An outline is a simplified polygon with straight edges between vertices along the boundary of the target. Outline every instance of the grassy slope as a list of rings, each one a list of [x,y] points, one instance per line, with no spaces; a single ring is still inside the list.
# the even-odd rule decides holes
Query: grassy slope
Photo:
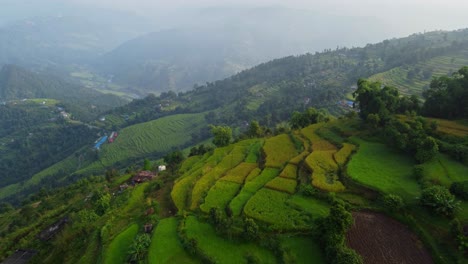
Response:
[[[326,262],[318,244],[311,237],[301,236],[289,236],[285,235],[281,237],[281,245],[287,253],[287,257],[285,259],[285,263],[307,264],[308,263],[321,264]]]
[[[197,114],[183,114],[170,116],[124,128],[119,133],[119,135],[112,144],[104,144],[99,154],[99,160],[80,170],[76,173],[97,173],[110,166],[118,162],[124,162],[129,159],[145,158],[150,155],[160,155],[170,151],[175,148],[181,148],[190,142],[191,138],[191,133],[206,126],[203,113]]]
[[[133,224],[125,230],[116,237],[110,244],[105,253],[104,258],[104,264],[110,264],[127,263],[128,252],[132,243],[133,239],[136,235],[138,231],[138,224]]]
[[[213,258],[218,263],[233,264],[246,263],[245,256],[249,254],[259,257],[260,263],[276,263],[274,256],[271,252],[252,243],[240,243],[229,241],[216,235],[214,228],[209,224],[200,222],[197,218],[190,216],[186,220],[187,236],[190,238],[194,238],[198,243],[198,247],[207,255]]]
[[[148,256],[148,263],[153,264],[188,263],[200,263],[191,256],[185,252],[181,243],[178,238],[177,230],[178,222],[176,218],[167,218],[160,221],[156,229],[153,234],[152,238],[152,242],[149,249]]]
[[[412,170],[414,163],[410,158],[390,149],[383,144],[370,142],[355,138],[352,140],[359,144],[359,148],[357,152],[351,159],[348,166],[348,175],[354,180],[367,186],[387,193],[399,195],[408,200],[413,200],[420,195],[420,187],[417,182],[412,176]]]

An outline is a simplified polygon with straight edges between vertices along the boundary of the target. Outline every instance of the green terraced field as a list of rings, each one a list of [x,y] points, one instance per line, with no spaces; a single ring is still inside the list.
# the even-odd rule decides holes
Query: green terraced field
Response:
[[[266,223],[271,224],[271,228],[278,230],[306,230],[312,228],[312,216],[299,209],[287,205],[290,195],[286,193],[263,188],[256,192],[254,196],[246,203],[244,210],[244,214],[249,217],[259,220]]]
[[[252,177],[250,181],[247,181],[239,193],[231,202],[229,206],[232,210],[234,215],[240,215],[244,206],[251,197],[268,182],[274,178],[279,175],[279,170],[272,168],[265,168],[258,176]],[[254,170],[256,174],[258,172]]]
[[[359,146],[357,153],[353,155],[348,165],[348,175],[354,180],[364,185],[386,193],[399,195],[405,199],[413,201],[419,196],[421,190],[416,180],[412,175],[412,170],[415,163],[411,158],[403,155],[389,148],[383,144],[370,142],[355,138],[353,139]]]
[[[462,181],[468,181],[468,166],[454,160],[450,159],[447,155],[439,154],[433,159],[423,164],[423,168],[424,180],[434,183],[445,185],[448,189],[453,182]]]
[[[195,239],[197,241],[197,245],[203,253],[210,257],[217,263],[235,264],[242,263],[247,263],[245,258],[249,253],[259,259],[260,263],[277,263],[273,253],[253,243],[241,243],[227,240],[227,239],[217,236],[215,230],[210,224],[201,222],[194,216],[188,216],[185,223],[187,237]]]
[[[148,251],[148,263],[153,264],[161,264],[184,263],[190,264],[191,263],[200,263],[186,252],[178,238],[177,230],[178,224],[178,220],[175,218],[168,218],[160,220],[154,232],[152,237],[152,241],[150,247]]]
[[[235,145],[232,151],[227,155],[213,168],[208,172],[203,174],[198,180],[195,184],[192,193],[191,203],[190,210],[196,210],[206,195],[209,190],[216,182],[220,178],[229,170],[233,168],[239,164],[244,160],[247,148],[243,146],[239,146]]]
[[[109,245],[104,255],[104,263],[108,264],[112,264],[127,263],[128,252],[135,236],[137,235],[138,229],[138,225],[133,223],[132,225],[115,237]]]
[[[100,162],[105,166],[111,165],[119,161],[123,161],[129,158],[140,157],[155,153],[165,153],[176,147],[181,147],[190,142],[192,132],[206,126],[204,119],[203,114],[181,114],[162,118],[152,121],[128,127],[121,130],[113,144],[104,144],[100,154]]]
[[[468,50],[461,50],[455,54],[448,56],[441,56],[430,59],[430,60],[421,62],[415,65],[397,67],[382,73],[379,73],[370,77],[369,80],[374,81],[378,81],[383,84],[393,86],[399,89],[404,94],[413,94],[420,95],[424,89],[430,85],[431,77],[438,77],[449,74],[459,69],[464,66],[468,65]],[[420,73],[413,79],[408,79],[408,72],[414,69],[420,69]],[[424,70],[429,70],[431,74],[428,79],[422,75]]]
[[[200,208],[203,212],[208,213],[211,208],[218,208],[224,211],[224,209],[229,203],[236,195],[240,189],[241,185],[237,183],[226,181],[221,180],[216,182],[216,183],[209,191],[203,203]]]
[[[245,163],[245,162],[240,164],[231,170],[227,172],[225,176],[220,179],[224,181],[229,181],[234,183],[243,184],[246,178],[250,173],[252,171],[256,168],[257,168],[257,164],[251,163]]]

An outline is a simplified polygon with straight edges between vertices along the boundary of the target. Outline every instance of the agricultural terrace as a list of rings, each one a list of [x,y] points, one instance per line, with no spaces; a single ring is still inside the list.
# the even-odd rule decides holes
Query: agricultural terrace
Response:
[[[128,254],[127,253],[130,249],[130,247],[134,239],[138,232],[138,224],[132,224],[132,225],[119,234],[117,237],[115,237],[109,245],[104,255],[104,263],[108,264],[112,264],[127,263],[127,258]]]
[[[192,192],[192,196],[190,210],[196,210],[206,195],[209,190],[216,182],[220,178],[229,170],[241,163],[244,160],[248,147],[235,145],[232,151],[221,160],[214,168],[207,172],[202,175],[195,184]]]
[[[335,162],[334,157],[335,151],[313,151],[305,160],[306,164],[312,172],[312,185],[320,189],[332,192],[336,192],[343,191],[345,188],[343,184],[339,180],[338,172],[339,170],[338,164]]]
[[[407,200],[413,201],[420,195],[420,187],[415,179],[412,175],[412,170],[415,163],[411,158],[393,150],[381,143],[376,143],[362,140],[354,137],[353,141],[359,145],[357,153],[353,155],[349,163],[347,172],[352,179],[368,187],[390,194],[396,194]]]
[[[256,192],[250,200],[245,204],[244,213],[247,216],[261,221],[270,224],[272,229],[279,230],[307,230],[311,228],[313,224],[312,220],[312,216],[302,210],[288,206],[287,202],[290,196],[289,194],[264,188]]]
[[[203,212],[208,213],[211,208],[217,208],[224,209],[229,203],[236,195],[241,187],[241,184],[236,183],[227,181],[219,180],[209,191],[205,198],[204,203],[199,207]]]
[[[426,61],[420,62],[414,65],[397,67],[384,72],[373,75],[368,79],[371,81],[378,81],[383,84],[396,87],[401,93],[406,95],[413,94],[420,95],[425,88],[429,87],[431,81],[433,77],[438,77],[449,74],[462,67],[468,64],[468,51],[462,50],[455,55],[449,56],[438,56]],[[413,78],[408,78],[408,74],[410,70],[421,69],[420,74],[416,74]],[[421,73],[428,70],[431,75],[424,77]]]
[[[356,146],[348,143],[342,143],[343,147],[337,152],[333,154],[333,156],[337,164],[341,167],[343,167],[346,163],[350,157],[352,153],[356,150]]]
[[[165,117],[152,121],[127,127],[121,130],[113,144],[107,144],[103,145],[100,155],[100,163],[105,167],[120,161],[124,161],[130,158],[141,157],[157,153],[162,153],[169,152],[172,148],[184,146],[190,142],[191,138],[191,133],[206,126],[203,114],[183,114]]]
[[[294,164],[290,164],[292,163],[288,164],[287,164],[280,174],[280,177],[291,179],[296,179],[297,177],[297,166]]]
[[[150,247],[148,251],[148,263],[153,264],[161,264],[184,263],[190,264],[191,263],[200,263],[196,260],[190,255],[185,251],[180,241],[179,241],[177,232],[178,222],[176,218],[166,218],[159,221],[157,227],[153,233],[152,240]]]
[[[318,135],[317,136],[316,131],[324,125],[324,123],[317,123],[319,124],[314,124],[302,129],[301,133],[304,137],[308,139],[311,144],[311,147],[312,151],[332,151],[332,150],[336,151],[337,147],[328,141],[322,138]]]
[[[235,182],[233,183],[243,184],[246,178],[250,173],[252,171],[256,168],[257,168],[257,164],[253,163],[247,163],[245,162],[240,164],[231,170],[227,172],[225,176],[221,178],[221,180],[226,181]]]
[[[214,229],[210,224],[201,222],[195,216],[188,216],[185,221],[186,234],[189,239],[195,239],[198,248],[206,255],[213,259],[217,263],[235,264],[242,263],[246,263],[245,257],[248,255],[252,255],[259,259],[260,263],[277,263],[273,253],[253,243],[241,243],[227,240],[217,235]]]
[[[438,124],[437,131],[443,133],[460,137],[464,137],[468,136],[468,125],[466,125],[466,120],[465,122],[461,121],[452,121],[444,119],[428,118],[426,118],[430,121],[434,121]]]
[[[295,145],[287,134],[280,134],[280,135],[267,139],[263,147],[266,157],[266,167],[281,168],[292,158],[297,155],[297,151]]]
[[[277,177],[272,180],[268,182],[268,183],[264,186],[270,189],[288,193],[291,194],[295,193],[297,184],[297,181],[293,179],[284,178],[280,177]]]
[[[230,203],[230,207],[234,215],[240,215],[244,206],[251,197],[268,182],[274,178],[279,175],[279,170],[274,168],[265,168],[258,176],[252,177],[248,177],[246,182],[238,194]],[[255,170],[251,172],[255,173],[256,175],[257,171]]]
[[[446,154],[438,154],[435,158],[423,164],[423,180],[428,182],[445,185],[448,189],[453,182],[464,181],[468,180],[468,166],[449,158]]]
[[[258,141],[250,146],[249,151],[245,160],[246,163],[257,163],[259,158],[261,155],[261,150],[264,143],[264,140],[258,140]]]
[[[176,180],[171,193],[172,200],[179,211],[185,210],[188,204],[189,206],[193,187],[196,180],[200,177],[205,173],[207,173],[221,161],[224,156],[232,150],[233,146],[231,145],[229,146],[215,149],[212,155],[208,154],[208,153],[204,155],[202,159],[192,166],[193,167]],[[184,168],[184,165],[180,166]]]

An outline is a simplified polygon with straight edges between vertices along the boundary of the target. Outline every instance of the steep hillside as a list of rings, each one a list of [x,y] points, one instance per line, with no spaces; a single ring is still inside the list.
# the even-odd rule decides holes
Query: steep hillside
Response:
[[[48,98],[57,99],[67,106],[68,110],[74,114],[78,119],[91,120],[97,116],[101,112],[122,105],[127,101],[114,95],[107,95],[82,87],[79,85],[54,76],[35,73],[14,65],[4,65],[0,71],[0,101],[3,102],[11,100],[20,99]]]
[[[0,241],[2,259],[18,248],[33,248],[38,251],[30,263],[47,263],[52,262],[73,263],[79,260],[86,262],[97,259],[103,263],[123,263],[132,258],[151,263],[171,263],[175,261],[194,263],[205,261],[225,263],[249,263],[252,259],[261,263],[307,263],[312,260],[316,263],[363,263],[388,263],[411,260],[415,263],[454,263],[464,261],[463,251],[459,251],[449,231],[450,219],[423,207],[420,202],[422,194],[435,183],[433,170],[438,166],[446,168],[445,172],[438,167],[445,186],[462,179],[468,167],[443,155],[420,166],[423,170],[419,180],[412,175],[414,160],[405,153],[396,151],[385,144],[385,138],[376,130],[366,128],[362,121],[352,118],[342,118],[325,123],[318,123],[289,133],[241,141],[198,156],[191,156],[180,164],[176,170],[161,172],[151,181],[127,186],[136,172],[119,175],[117,170],[105,177],[94,177],[53,193],[45,191],[33,197],[29,204],[17,211],[2,206],[0,232],[6,239]],[[468,221],[466,210],[458,210],[454,216],[462,225]],[[58,226],[58,233],[45,231],[53,224]],[[40,237],[50,236],[48,242],[43,242],[34,237],[40,233]],[[139,244],[148,254],[140,254],[134,250]],[[347,252],[343,261],[338,256],[342,250]],[[152,224],[151,234],[142,232]],[[70,221],[60,224],[60,220],[67,216]],[[340,189],[333,189],[339,183]],[[65,203],[69,206],[58,206]]]
[[[415,64],[411,64],[393,68],[387,71],[373,75],[369,79],[374,81],[378,81],[386,85],[397,87],[403,94],[410,95],[412,94],[420,96],[424,90],[428,89],[431,81],[433,77],[438,77],[446,75],[450,75],[463,66],[468,65],[468,51],[465,47],[443,56],[439,56]]]

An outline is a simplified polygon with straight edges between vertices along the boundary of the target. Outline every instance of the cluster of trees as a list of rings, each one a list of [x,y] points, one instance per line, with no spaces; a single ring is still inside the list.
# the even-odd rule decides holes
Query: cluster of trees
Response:
[[[396,118],[394,114],[403,113],[416,113],[420,111],[419,101],[415,96],[409,97],[401,96],[396,88],[387,86],[382,88],[380,82],[371,82],[362,78],[358,82],[358,88],[354,93],[359,111],[359,116],[374,128],[384,127],[384,131],[391,145],[411,154],[418,162],[423,163],[433,158],[439,152],[439,146],[436,139],[430,136],[437,128],[436,122],[429,123],[425,119],[418,117],[413,120],[405,121]]]
[[[341,201],[336,200],[330,209],[329,215],[325,218],[321,218],[317,220],[317,229],[319,233],[319,237],[325,250],[325,254],[329,263],[344,264],[359,264],[363,263],[362,258],[353,250],[346,246],[345,237],[347,230],[351,227],[353,220],[351,213],[349,213],[345,207],[345,204]]]
[[[8,175],[1,180],[0,187],[15,183],[29,178],[36,173],[48,167],[72,154],[84,145],[91,144],[95,137],[95,131],[84,125],[72,125],[64,124],[40,128],[36,128],[31,134],[27,133],[20,139],[18,139],[0,149],[0,169],[3,175]]]
[[[436,139],[427,135],[436,129],[435,123],[429,123],[422,118],[416,118],[415,120],[406,122],[393,118],[385,125],[385,134],[389,140],[388,141],[389,144],[412,155],[418,162],[423,163],[432,159],[439,151],[439,147]]]
[[[423,106],[423,113],[429,116],[453,119],[456,118],[468,118],[468,67],[464,66],[458,72],[454,73],[452,77],[444,76],[433,79],[428,90],[424,91],[423,95],[426,100]]]
[[[328,120],[327,113],[323,110],[318,110],[312,107],[309,107],[308,109],[303,112],[294,111],[289,122],[291,126],[291,128],[296,129],[303,128],[311,124],[319,123],[320,122],[326,121]]]
[[[419,101],[415,95],[408,98],[400,95],[398,90],[394,87],[388,86],[383,87],[379,82],[372,82],[365,79],[358,79],[358,88],[352,93],[355,98],[355,103],[359,110],[359,114],[362,119],[367,120],[370,124],[375,126],[384,125],[390,120],[393,114],[409,112],[418,112],[420,108]]]

